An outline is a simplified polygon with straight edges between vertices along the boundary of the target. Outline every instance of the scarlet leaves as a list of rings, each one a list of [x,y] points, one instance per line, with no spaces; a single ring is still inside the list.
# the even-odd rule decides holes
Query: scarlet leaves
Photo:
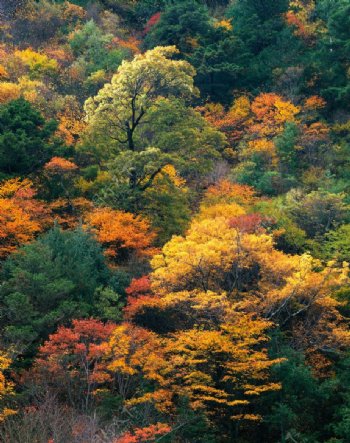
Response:
[[[104,324],[100,321],[92,319],[87,320],[73,320],[71,328],[60,326],[56,333],[52,334],[49,338],[39,350],[39,354],[36,364],[36,368],[44,377],[48,376],[49,383],[53,385],[55,389],[69,396],[71,401],[78,402],[84,400],[86,408],[92,399],[95,390],[98,386],[102,386],[107,382],[111,382],[111,376],[107,369],[104,359],[108,346],[107,342],[116,326],[110,323]]]
[[[127,300],[127,304],[124,310],[125,319],[130,320],[137,314],[139,313],[139,310],[143,311],[146,301],[157,302],[158,298],[152,294],[150,278],[148,276],[144,276],[138,279],[133,279],[130,285],[126,290],[128,296]]]
[[[158,13],[153,14],[146,24],[144,31],[145,34],[147,34],[151,29],[154,26],[158,23],[161,17],[161,13],[160,12],[156,12]]]
[[[233,228],[238,230],[243,233],[254,233],[258,231],[262,224],[263,220],[260,214],[254,214],[238,216],[230,220],[229,225]]]

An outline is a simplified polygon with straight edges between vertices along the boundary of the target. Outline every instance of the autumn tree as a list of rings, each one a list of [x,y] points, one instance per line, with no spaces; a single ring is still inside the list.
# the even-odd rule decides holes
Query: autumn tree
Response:
[[[78,141],[80,136],[85,128],[85,123],[83,120],[83,112],[79,103],[77,99],[73,96],[67,96],[64,108],[58,114],[58,119],[59,123],[58,128],[58,135],[64,140],[67,145],[75,145]]]
[[[73,30],[75,26],[81,22],[85,16],[85,10],[72,2],[48,2],[44,0],[35,1],[31,0],[22,0],[16,3],[16,15],[12,19],[12,37],[17,44],[23,41],[34,48],[40,47],[42,41],[50,42],[63,27],[65,27],[65,33]]]
[[[253,196],[248,187],[245,199],[243,186],[234,193],[235,185],[231,185],[232,201],[225,192],[220,197],[220,188],[229,189],[228,184],[211,188],[198,216],[194,221],[185,238],[175,237],[163,249],[163,254],[156,256],[152,263],[154,270],[151,276],[151,285],[146,278],[133,282],[129,289],[130,297],[126,313],[129,319],[141,326],[154,331],[162,338],[157,348],[158,373],[163,377],[156,379],[160,385],[189,398],[193,408],[206,411],[208,407],[215,422],[228,440],[232,434],[218,419],[228,412],[238,422],[259,419],[259,408],[253,398],[278,388],[278,380],[268,381],[272,359],[252,363],[255,358],[264,359],[263,354],[257,352],[258,343],[264,343],[264,330],[274,325],[287,333],[292,347],[306,352],[315,371],[319,370],[319,361],[330,362],[321,355],[330,351],[340,353],[346,349],[349,338],[344,319],[340,314],[340,303],[332,296],[335,289],[347,284],[347,268],[335,268],[332,264],[322,269],[320,262],[307,255],[291,256],[275,250],[271,236],[266,234],[266,221],[258,214],[248,214],[244,211],[252,209]],[[230,380],[230,361],[234,361],[241,381],[247,376],[245,367],[260,367],[266,375],[249,372],[249,394],[240,386],[222,384],[222,380]],[[147,400],[157,404],[160,394],[169,401],[165,393],[156,392],[131,401],[133,405]],[[235,355],[235,345],[246,352],[253,341],[255,345],[253,353],[242,354],[253,360],[240,360],[241,354]],[[221,203],[220,211],[207,212],[211,202],[215,207]],[[170,368],[164,370],[161,362],[164,357]],[[216,374],[224,374],[221,382]],[[233,331],[239,331],[239,336],[232,335]],[[238,207],[237,198],[243,206]],[[257,376],[260,383],[253,379]]]
[[[229,220],[243,215],[246,211],[236,203],[223,204],[222,212],[207,214],[205,205],[202,214],[187,234],[188,247],[182,244],[180,237],[174,237],[163,249],[163,253],[152,260],[154,270],[151,276],[151,283],[145,278],[134,280],[127,291],[129,296],[126,314],[138,327],[126,324],[115,331],[111,341],[111,370],[125,375],[131,373],[135,381],[140,377],[156,387],[142,395],[134,395],[124,403],[129,406],[141,406],[150,403],[161,411],[172,411],[180,398],[188,398],[192,409],[203,411],[223,427],[226,436],[232,435],[232,427],[221,424],[220,416],[239,421],[260,420],[259,414],[253,412],[254,408],[250,399],[279,388],[279,384],[269,383],[268,378],[270,367],[277,362],[269,359],[263,346],[266,339],[266,330],[272,325],[270,321],[241,310],[225,287],[224,267],[231,243],[235,249],[235,228],[229,226]],[[260,218],[252,222],[248,218],[236,226],[249,226],[242,236],[260,232]],[[253,192],[248,188],[238,186],[236,192],[237,198],[249,202],[253,197]],[[147,337],[151,344],[151,352],[141,346],[140,338]],[[226,272],[230,272],[232,264],[228,259]],[[132,345],[130,333],[138,345]],[[148,353],[147,361],[143,360],[144,351]],[[179,255],[173,254],[179,246]],[[201,234],[205,240],[200,244]],[[245,199],[244,190],[248,193]]]
[[[87,411],[91,406],[97,393],[97,389],[111,382],[111,376],[108,372],[104,360],[108,340],[115,326],[111,323],[106,324],[94,319],[73,320],[71,327],[60,326],[56,332],[50,335],[48,340],[40,347],[33,371],[33,375],[42,378],[42,383],[47,383],[50,389],[64,396],[74,406]]]
[[[270,360],[262,346],[266,339],[264,332],[270,323],[263,320],[258,320],[249,315],[234,313],[225,294],[216,294],[209,292],[194,291],[192,292],[170,293],[160,297],[144,298],[139,307],[139,312],[143,311],[143,316],[134,317],[134,321],[142,321],[147,329],[136,328],[126,324],[115,331],[110,343],[111,349],[109,356],[112,361],[108,369],[117,374],[119,384],[129,374],[134,383],[140,383],[142,379],[154,389],[140,394],[131,391],[124,404],[129,407],[146,407],[148,403],[163,413],[173,413],[182,400],[189,399],[190,407],[199,413],[203,412],[218,424],[222,421],[219,417],[227,417],[222,423],[225,434],[230,435],[230,419],[240,421],[259,420],[259,416],[251,411],[250,399],[272,390],[278,389],[280,385],[268,383],[269,368],[278,361]],[[165,330],[158,321],[163,317]],[[149,328],[156,330],[157,334],[150,332]],[[134,386],[129,382],[128,387]]]
[[[4,259],[10,254],[17,250],[18,247],[31,241],[38,234],[51,224],[50,210],[39,200],[35,198],[36,192],[31,181],[27,179],[22,180],[16,179],[12,179],[1,183],[0,188],[0,258]]]
[[[126,399],[125,405],[130,406],[153,404],[161,412],[170,412],[176,405],[178,397],[189,398],[193,409],[200,411],[210,406],[213,412],[229,413],[241,409],[250,402],[244,399],[244,379],[246,375],[246,395],[257,395],[268,390],[278,389],[278,385],[261,384],[253,394],[253,379],[257,377],[264,381],[269,367],[276,362],[268,359],[264,352],[250,353],[248,349],[244,356],[239,357],[239,351],[235,346],[234,331],[241,331],[236,337],[238,346],[249,347],[250,340],[257,345],[263,338],[257,338],[267,324],[254,321],[250,324],[251,332],[244,346],[245,330],[242,326],[248,319],[241,320],[240,325],[223,327],[223,330],[198,330],[178,331],[167,338],[158,336],[146,330],[125,325],[116,330],[110,342],[111,350],[109,355],[112,361],[108,368],[118,375],[119,388],[126,384],[126,376],[132,377],[127,386],[132,396]],[[140,377],[155,387],[152,391],[140,395],[130,390],[135,382],[140,382]],[[230,381],[236,371],[241,373],[241,386],[237,385],[237,391],[233,393]],[[254,359],[259,360],[259,368],[256,372],[247,370]],[[238,419],[254,420],[259,417],[243,413]],[[235,369],[229,364],[237,358],[240,363]],[[186,384],[181,383],[183,379],[187,380]]]
[[[14,393],[14,383],[9,380],[6,374],[6,372],[9,368],[12,362],[11,358],[9,356],[7,352],[1,351],[0,356],[0,402],[1,406],[0,411],[0,422],[4,420],[8,417],[12,415],[16,414],[17,411],[6,406],[6,399]]]
[[[227,110],[223,105],[219,104],[209,103],[204,106],[198,108],[198,109],[209,123],[226,135],[229,146],[225,151],[225,157],[230,162],[235,162],[237,159],[237,154],[233,150],[237,142],[241,140],[244,133],[247,119],[250,115],[251,103],[250,99],[246,96],[242,95],[234,100],[231,106]]]
[[[0,83],[0,103],[6,103],[12,100],[18,99],[20,97],[21,93],[19,85],[15,83],[4,81]]]
[[[235,177],[241,182],[254,186],[266,193],[270,193],[278,189],[278,182],[283,181],[280,177],[281,171],[290,166],[297,153],[297,133],[294,137],[290,137],[282,146],[282,138],[287,128],[295,126],[300,109],[291,102],[276,94],[268,93],[262,93],[251,101],[246,95],[236,98],[229,109],[225,110],[222,106],[210,104],[199,109],[207,120],[213,125],[226,134],[229,145],[223,152],[223,157],[230,163],[236,166],[234,170]],[[282,149],[288,149],[284,157],[282,154]]]
[[[317,184],[317,179],[311,177],[316,174],[316,167],[319,174],[325,174],[326,163],[337,157],[337,151],[329,149],[330,135],[330,129],[323,120],[321,113],[326,103],[321,97],[315,96],[308,97],[298,106],[284,97],[275,93],[261,93],[251,100],[245,95],[236,98],[230,107],[226,110],[221,104],[208,104],[198,108],[207,121],[226,135],[228,144],[222,151],[222,156],[228,163],[233,165],[233,176],[237,181],[254,186],[265,194],[271,195],[280,194],[298,185],[298,181],[309,182],[313,179]]]
[[[133,251],[140,257],[152,254],[152,242],[155,236],[151,229],[148,221],[132,214],[107,208],[97,208],[85,216],[86,223],[96,235],[97,240],[105,247],[105,254],[112,259],[119,261],[124,261]]]
[[[300,0],[293,0],[289,5],[289,9],[286,13],[286,21],[294,30],[294,34],[304,40],[309,45],[314,44],[318,35],[324,31],[324,22],[316,15],[316,5],[314,1],[311,1],[306,3]]]
[[[42,191],[48,199],[64,198],[69,201],[74,195],[74,179],[76,178],[78,167],[74,162],[60,157],[54,157],[44,165],[42,177],[44,182],[45,189]]]
[[[185,237],[176,236],[164,246],[162,254],[157,255],[153,258],[152,289],[157,294],[172,292],[200,290],[217,292],[226,291],[232,299],[238,302],[242,309],[251,312],[259,312],[263,317],[277,322],[283,327],[292,329],[295,336],[295,347],[319,349],[329,346],[341,349],[348,340],[344,320],[339,312],[339,303],[333,296],[334,290],[347,283],[347,266],[338,268],[331,264],[320,269],[321,263],[307,254],[301,255],[288,255],[275,249],[272,235],[267,233],[262,218],[252,215],[245,215],[241,207],[234,205],[235,217],[227,204],[225,210],[208,216],[204,207],[203,215],[194,220]],[[309,328],[311,319],[313,327]]]
[[[150,442],[154,442],[161,437],[166,435],[171,432],[171,427],[164,423],[158,423],[142,428],[137,428],[130,432],[127,432],[116,440],[114,443],[135,443]]]
[[[146,329],[127,323],[122,323],[115,328],[111,337],[106,355],[108,362],[108,369],[114,377],[115,383],[115,391],[119,396],[122,401],[123,406],[131,406],[144,403],[143,399],[139,401],[140,396],[150,397],[165,410],[169,405],[169,393],[167,393],[159,387],[156,392],[152,391],[149,395],[140,389],[141,384],[150,382],[152,385],[154,380],[158,378],[157,373],[162,363],[162,351],[160,345],[159,339],[156,334]]]
[[[19,62],[23,64],[29,71],[29,75],[33,78],[39,77],[43,75],[52,75],[58,69],[58,65],[56,59],[50,59],[46,54],[42,54],[33,50],[30,48],[23,50],[16,50],[14,54],[16,58],[18,58]]]

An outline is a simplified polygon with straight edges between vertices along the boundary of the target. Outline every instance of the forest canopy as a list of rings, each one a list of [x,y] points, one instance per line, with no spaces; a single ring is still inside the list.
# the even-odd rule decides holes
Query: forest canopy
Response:
[[[350,3],[346,0],[3,0],[0,4],[0,443],[349,443],[350,433],[350,275]]]

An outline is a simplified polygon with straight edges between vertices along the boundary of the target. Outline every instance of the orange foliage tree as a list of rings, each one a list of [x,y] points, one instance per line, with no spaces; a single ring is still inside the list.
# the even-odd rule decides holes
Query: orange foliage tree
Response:
[[[214,105],[210,104],[203,108],[201,110],[207,120],[213,125],[226,134],[230,146],[225,151],[226,158],[230,161],[236,162],[239,156],[243,159],[252,155],[252,153],[261,153],[267,158],[268,162],[276,164],[276,148],[271,140],[282,132],[287,122],[295,122],[300,110],[289,101],[274,93],[262,93],[251,101],[248,97],[244,96],[236,98],[232,105],[227,111],[220,105]],[[248,147],[244,147],[243,152],[239,145],[243,141],[248,142]]]
[[[85,219],[86,224],[95,233],[98,240],[105,248],[106,255],[111,258],[118,261],[126,258],[133,252],[140,256],[151,256],[154,250],[151,246],[156,235],[150,229],[150,225],[147,220],[129,213],[115,210],[106,207],[104,208],[97,208],[86,214]]]
[[[44,172],[43,177],[45,180],[45,191],[50,199],[62,197],[70,201],[74,193],[74,180],[76,177],[78,166],[74,163],[66,159],[59,157],[53,157],[49,162],[44,165],[43,172]]]
[[[292,187],[294,177],[304,181],[304,175],[317,166],[324,175],[330,155],[335,154],[330,147],[330,129],[323,119],[320,110],[325,107],[325,100],[316,95],[308,97],[296,107],[291,100],[275,93],[262,93],[251,100],[244,96],[238,97],[230,108],[226,110],[220,105],[210,104],[201,109],[204,116],[210,123],[225,133],[229,144],[224,151],[224,156],[227,161],[235,165],[233,173],[236,180],[243,183],[253,184],[264,193],[272,194],[284,192]]]
[[[289,9],[285,15],[286,21],[288,25],[294,28],[294,33],[299,37],[309,44],[314,44],[318,34],[325,31],[325,24],[319,19],[312,19],[317,15],[315,14],[316,4],[315,0],[311,0],[306,2],[301,0],[292,0],[289,5]]]
[[[202,201],[202,206],[211,206],[218,203],[236,203],[244,208],[252,205],[257,202],[257,198],[256,191],[251,186],[234,183],[228,180],[224,179],[213,185],[208,188],[206,193]]]
[[[128,432],[123,435],[115,440],[114,443],[149,443],[158,441],[161,436],[165,436],[167,434],[171,431],[171,427],[169,425],[162,423],[158,423],[142,428],[135,428],[132,432]]]
[[[49,172],[53,174],[76,170],[77,166],[72,162],[63,158],[59,157],[53,157],[49,162],[45,164],[44,169]]]
[[[36,235],[49,225],[51,221],[50,212],[41,201],[35,199],[36,192],[31,181],[27,179],[21,180],[17,178],[3,182],[0,186],[0,258],[3,259],[16,250],[21,245],[33,240]]]

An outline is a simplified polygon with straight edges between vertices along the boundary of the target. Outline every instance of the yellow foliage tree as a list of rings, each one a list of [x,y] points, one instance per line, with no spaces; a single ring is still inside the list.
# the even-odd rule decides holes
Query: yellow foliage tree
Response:
[[[230,300],[235,303],[243,312],[253,312],[286,328],[295,331],[294,342],[295,347],[319,349],[328,346],[339,349],[347,345],[350,337],[346,329],[344,320],[338,310],[339,304],[332,295],[336,289],[342,287],[348,280],[348,267],[336,268],[333,263],[324,265],[307,254],[301,256],[285,254],[275,248],[272,234],[267,233],[263,226],[263,220],[256,214],[237,214],[234,218],[229,211],[225,213],[220,211],[215,219],[212,212],[207,219],[200,216],[193,221],[185,237],[176,236],[164,246],[162,253],[155,256],[152,261],[153,271],[151,278],[153,291],[160,295],[173,292],[198,290],[219,293],[226,291]]]
[[[8,77],[8,73],[5,67],[1,64],[0,65],[0,78],[2,78],[3,79]]]
[[[15,57],[17,57],[29,70],[30,75],[34,77],[42,75],[48,75],[54,73],[58,68],[58,64],[55,59],[51,59],[45,54],[39,53],[30,48],[23,50],[16,50],[14,53]]]
[[[233,313],[226,299],[225,307],[221,308],[220,325],[218,326],[212,321],[208,330],[204,324],[163,336],[126,323],[117,327],[109,344],[108,359],[112,360],[107,368],[116,375],[117,385],[127,407],[143,404],[151,403],[161,412],[174,412],[179,398],[188,398],[193,409],[206,411],[209,415],[215,412],[227,415],[229,419],[259,420],[261,416],[254,414],[247,414],[245,409],[250,403],[250,399],[267,391],[279,389],[279,384],[268,382],[269,368],[280,361],[269,359],[264,345],[266,338],[265,331],[269,325],[267,321],[254,319],[252,315]],[[205,293],[198,292],[194,298],[188,293],[179,294],[179,298],[174,294],[172,301],[167,300],[167,309],[183,308],[187,304],[189,316],[199,308],[207,311],[208,318],[215,311],[210,300]],[[153,390],[139,395],[137,387],[143,378],[154,386]],[[159,303],[164,308],[163,299]],[[226,297],[222,295],[221,302]]]
[[[12,362],[6,353],[0,351],[0,402],[7,396],[13,394],[13,383],[9,382],[6,378],[4,373],[10,366]],[[7,417],[16,413],[16,411],[6,407],[0,408],[0,422],[4,420]]]
[[[63,110],[58,114],[59,124],[58,131],[58,135],[64,139],[67,144],[72,145],[76,144],[79,139],[80,135],[84,130],[86,126],[83,119],[82,110],[79,105],[75,97],[71,96],[67,96],[65,99],[66,102]]]
[[[0,82],[0,103],[5,103],[9,101],[14,100],[20,97],[21,93],[20,87],[16,83],[10,82]]]

